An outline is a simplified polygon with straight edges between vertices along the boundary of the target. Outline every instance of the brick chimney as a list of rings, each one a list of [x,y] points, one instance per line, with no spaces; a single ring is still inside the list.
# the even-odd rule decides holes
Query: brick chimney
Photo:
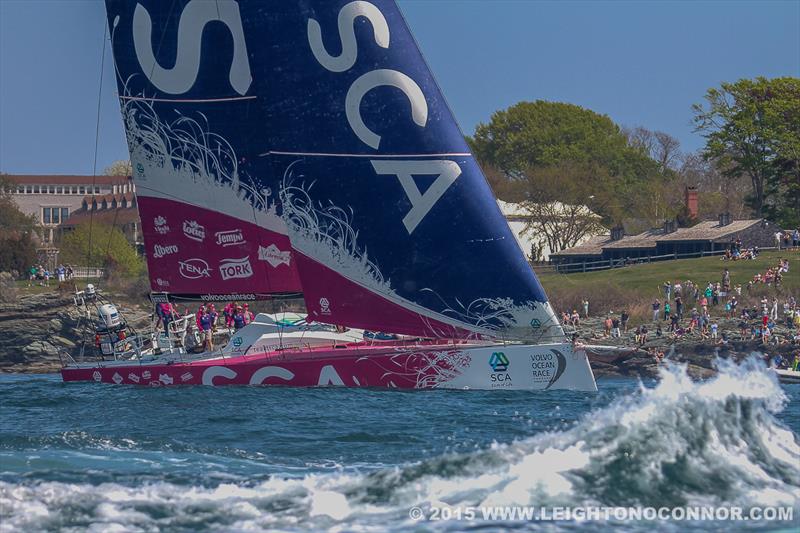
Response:
[[[692,186],[686,186],[685,191],[685,204],[689,218],[692,219],[698,219],[698,193],[696,187]]]

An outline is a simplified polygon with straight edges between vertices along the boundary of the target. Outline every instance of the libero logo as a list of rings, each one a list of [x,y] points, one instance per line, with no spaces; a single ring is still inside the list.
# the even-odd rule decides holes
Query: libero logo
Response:
[[[236,245],[240,244],[244,242],[242,231],[239,228],[234,230],[230,230],[218,232],[215,232],[216,244],[224,247]]]
[[[221,262],[219,268],[223,280],[226,280],[240,278],[247,278],[251,277],[253,273],[251,265],[249,260],[249,256],[239,259],[226,259]]]
[[[179,250],[177,245],[162,246],[156,243],[153,248],[153,256],[156,258],[161,258],[167,255],[170,255],[178,252]]]
[[[205,230],[204,226],[200,225],[196,220],[187,221],[189,220],[184,220],[182,226],[183,232],[186,237],[190,239],[194,240],[198,242],[203,242],[206,236]]]
[[[194,279],[207,278],[211,277],[210,273],[212,269],[209,266],[205,260],[198,258],[192,258],[183,261],[179,261],[179,272],[181,276],[187,279]]]

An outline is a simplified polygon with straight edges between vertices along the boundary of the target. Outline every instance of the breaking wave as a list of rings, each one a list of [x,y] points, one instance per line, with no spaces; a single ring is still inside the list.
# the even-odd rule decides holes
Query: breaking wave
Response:
[[[739,366],[722,361],[718,376],[703,382],[692,381],[682,366],[667,366],[655,388],[641,387],[636,394],[617,399],[608,406],[592,410],[570,428],[537,434],[533,437],[469,453],[447,454],[422,462],[374,470],[336,470],[293,477],[283,474],[222,480],[210,485],[172,481],[77,483],[36,480],[0,481],[0,530],[66,529],[195,531],[200,530],[287,530],[332,528],[382,531],[420,526],[408,517],[410,507],[527,505],[600,506],[789,506],[794,508],[795,522],[773,525],[796,526],[800,505],[800,444],[796,435],[775,418],[789,400],[774,377],[752,359]],[[463,522],[425,522],[424,527],[462,529],[469,526]],[[627,523],[629,529],[651,529],[646,523]],[[535,523],[502,524],[524,528],[542,527]],[[570,528],[575,525],[560,523],[547,527]],[[501,524],[471,524],[496,527]]]

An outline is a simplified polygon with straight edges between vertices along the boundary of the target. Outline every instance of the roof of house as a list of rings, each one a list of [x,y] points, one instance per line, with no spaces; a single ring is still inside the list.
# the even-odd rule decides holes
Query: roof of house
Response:
[[[124,198],[130,205],[134,200],[136,195],[132,192],[128,192],[124,193],[119,193],[115,194],[111,193],[103,195],[85,195],[82,202],[86,202],[89,205],[91,205],[93,198],[97,203],[99,205],[105,200],[109,205],[112,200],[116,199],[119,205]]]
[[[636,235],[627,235],[616,241],[611,241],[603,247],[605,248],[614,249],[656,248],[656,242],[661,239],[664,234],[663,228],[658,228],[656,229],[651,229]]]
[[[762,223],[762,219],[750,219],[748,220],[735,220],[725,226],[720,226],[719,222],[715,220],[701,222],[689,228],[680,228],[675,232],[663,236],[658,239],[660,241],[713,241],[724,239],[747,229],[754,225]]]
[[[592,237],[585,242],[577,246],[555,253],[551,254],[551,256],[599,256],[602,254],[603,248],[607,243],[612,242],[609,234]]]
[[[37,185],[41,184],[48,185],[105,185],[124,184],[128,182],[130,178],[129,176],[112,176],[100,175],[96,176],[78,175],[19,175],[9,174],[4,176],[14,183],[21,185],[25,185],[32,184]]]

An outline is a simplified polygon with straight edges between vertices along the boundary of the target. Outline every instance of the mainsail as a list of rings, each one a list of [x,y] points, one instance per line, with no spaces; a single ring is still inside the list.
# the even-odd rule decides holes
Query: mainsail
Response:
[[[258,156],[265,148],[263,96],[255,90],[249,54],[251,46],[259,44],[256,36],[246,35],[237,1],[199,1],[181,2],[106,0],[121,106],[132,164],[152,289],[159,292],[210,299],[252,299],[274,294],[299,292],[301,288],[285,226],[277,210],[278,191],[273,183],[269,163]]]
[[[303,289],[310,320],[412,335],[447,337],[516,335],[540,339],[564,336],[541,286],[519,248],[396,4],[390,0],[150,1],[106,0],[127,130],[154,289],[175,292],[282,292]]]

